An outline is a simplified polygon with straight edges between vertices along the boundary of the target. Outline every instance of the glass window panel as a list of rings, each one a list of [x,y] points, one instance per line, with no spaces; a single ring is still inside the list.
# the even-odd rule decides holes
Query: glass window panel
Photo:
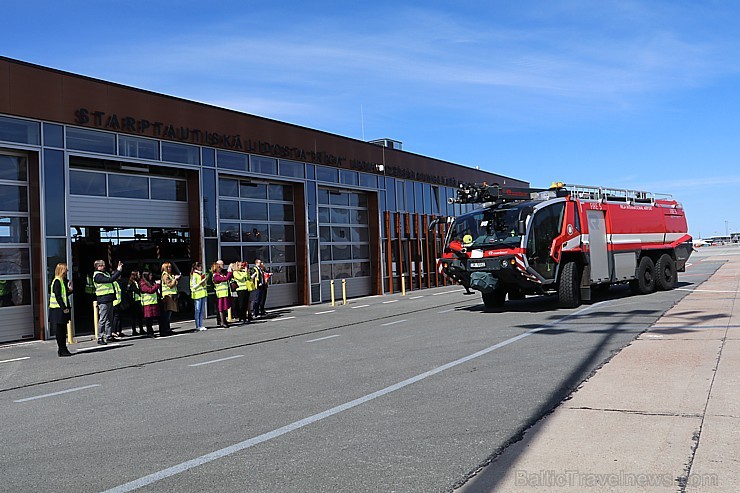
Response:
[[[352,230],[352,242],[369,242],[369,235],[368,228],[354,227]]]
[[[320,248],[320,258],[322,262],[329,262],[332,260],[331,255],[331,246],[329,245],[321,245]]]
[[[306,164],[306,178],[310,180],[314,180],[316,179],[315,174],[315,166],[311,164]]]
[[[19,181],[25,182],[28,181],[27,159],[23,157],[6,155],[0,155],[0,180]]]
[[[182,144],[177,144],[169,142],[162,142],[161,146],[162,158],[163,161],[167,161],[195,165],[200,164],[200,148],[195,146]]]
[[[70,194],[75,195],[102,196],[106,196],[107,192],[106,185],[106,176],[104,173],[90,172],[86,172],[75,170],[70,170]]]
[[[440,188],[437,186],[431,186],[431,214],[438,215],[440,214]]]
[[[349,193],[348,195],[349,201],[349,205],[355,207],[359,207],[360,195],[356,193]]]
[[[243,201],[241,202],[242,218],[243,220],[264,221],[268,221],[268,204],[263,202]]]
[[[149,199],[149,187],[148,178],[138,176],[128,175],[108,174],[108,197],[120,197],[142,199]]]
[[[39,123],[35,122],[0,116],[0,140],[5,141],[23,143],[35,145],[39,145],[40,139]]]
[[[267,185],[258,183],[252,183],[244,181],[239,181],[239,194],[241,198],[260,199],[267,200]]]
[[[215,237],[217,233],[216,210],[217,199],[216,194],[216,175],[215,170],[206,168],[202,172],[202,182],[204,230],[204,236],[209,237]]]
[[[248,171],[249,167],[249,157],[247,154],[218,150],[217,153],[217,164],[218,168],[222,168],[243,171]]]
[[[270,278],[270,284],[275,284],[296,283],[296,270],[295,266],[277,266],[269,269],[270,273],[272,274]]]
[[[0,211],[15,212],[28,212],[28,201],[27,188],[26,186],[4,185],[0,185]]]
[[[125,156],[135,157],[155,160],[159,160],[159,145],[158,141],[154,140],[139,138],[128,136],[119,135],[119,154]]]
[[[357,262],[352,264],[353,277],[370,277],[370,262],[365,262],[357,263]]]
[[[220,237],[222,242],[240,242],[240,225],[237,223],[225,223],[221,222],[220,225]]]
[[[318,203],[323,205],[324,204],[329,204],[329,191],[326,189],[320,188],[318,192]]]
[[[358,182],[358,173],[354,171],[340,170],[339,169],[340,183],[345,184],[357,186]]]
[[[44,173],[44,181],[46,185],[44,188],[44,200],[46,232],[46,236],[66,236],[66,216],[65,212],[66,202],[64,158],[64,153],[60,150],[45,149],[43,153],[44,159],[43,165]]]
[[[219,196],[235,197],[239,197],[239,184],[238,180],[233,179],[219,178]]]
[[[368,206],[368,195],[363,193],[364,194],[357,194],[357,206],[360,207],[367,208]]]
[[[215,150],[208,148],[201,148],[202,160],[202,165],[209,167],[215,167]]]
[[[225,200],[221,199],[219,202],[219,213],[220,219],[239,219],[239,202],[231,200]]]
[[[270,184],[268,188],[268,196],[269,200],[278,201],[293,201],[292,186],[290,185]]]
[[[171,179],[157,178],[152,177],[150,180],[151,192],[151,198],[156,200],[179,201],[187,201],[187,183],[184,181]]]
[[[331,280],[332,278],[332,264],[325,263],[327,264],[321,264],[321,280]]]
[[[423,187],[424,183],[416,182],[414,184],[415,208],[415,212],[420,213],[425,212],[424,207]]]
[[[269,158],[257,156],[251,156],[252,171],[257,173],[270,174],[274,175],[277,174],[277,160],[273,158]]]
[[[350,242],[350,227],[335,226],[331,228],[332,232],[332,242]]]
[[[395,186],[396,192],[396,209],[394,210],[401,211],[406,211],[405,195],[406,186],[405,188],[405,182],[401,180],[396,180]]]
[[[310,181],[306,186],[307,211],[308,223],[309,237],[314,238],[318,236],[317,207],[316,185]]]
[[[405,204],[405,211],[410,212],[416,212],[415,208],[414,191],[414,183],[411,181],[406,181]]]
[[[221,258],[226,266],[227,266],[231,263],[243,260],[242,257],[242,250],[240,246],[228,246],[221,246]]]
[[[261,223],[248,223],[242,223],[242,242],[266,242],[269,240],[268,233],[268,225]]]
[[[295,247],[292,245],[281,245],[279,246],[270,246],[271,256],[271,263],[290,263],[295,262]]]
[[[352,255],[353,259],[358,260],[366,260],[370,258],[370,249],[369,245],[352,245]]]
[[[359,173],[359,184],[364,187],[377,188],[378,176],[365,173]]]
[[[116,135],[112,133],[103,132],[92,130],[69,127],[66,128],[66,148],[99,153],[116,154]]]
[[[278,221],[293,222],[293,208],[292,204],[283,204],[269,203],[269,215],[270,221]]]
[[[292,161],[279,160],[279,175],[284,176],[303,178],[304,176],[304,170],[303,163],[296,162]]]
[[[291,243],[295,241],[294,236],[294,229],[292,225],[280,225],[272,224],[269,228],[270,233],[269,236],[269,242],[289,242]]]
[[[367,210],[363,209],[351,209],[350,212],[350,219],[352,224],[368,224],[368,215]]]
[[[395,178],[385,178],[385,184],[387,204],[387,210],[392,211],[396,211],[396,201],[395,182]]]
[[[327,226],[321,226],[319,232],[319,237],[322,242],[331,242],[331,228]]]
[[[31,300],[30,279],[7,279],[5,280],[0,280],[0,284],[3,288],[0,295],[0,308],[7,307],[27,305],[31,305]]]
[[[331,208],[331,223],[338,224],[350,224],[350,218],[349,209]]]
[[[47,252],[47,271],[46,286],[50,286],[51,282],[54,277],[56,265],[59,263],[67,263],[66,252],[66,239],[61,238],[57,239],[47,239],[46,243],[47,247],[46,254]],[[71,280],[71,272],[69,277]]]
[[[330,223],[330,209],[325,207],[320,207],[319,210],[319,214],[318,219],[320,224],[323,224]]]
[[[316,180],[325,182],[338,183],[338,171],[336,168],[332,168],[321,166],[316,166]]]
[[[29,243],[28,228],[28,218],[0,216],[0,244],[5,243]]]
[[[329,204],[334,205],[349,206],[349,195],[350,194],[336,191],[331,191],[329,198]]]
[[[351,245],[332,245],[332,256],[334,261],[347,260],[351,260]]]
[[[30,255],[29,248],[0,248],[0,276],[7,275],[30,274]]]
[[[352,277],[351,263],[345,263],[341,264],[333,264],[334,279],[341,279],[348,278]]]
[[[260,259],[264,262],[269,263],[270,262],[269,253],[269,249],[267,245],[263,246],[244,246],[244,260],[248,261],[252,265],[256,259]]]

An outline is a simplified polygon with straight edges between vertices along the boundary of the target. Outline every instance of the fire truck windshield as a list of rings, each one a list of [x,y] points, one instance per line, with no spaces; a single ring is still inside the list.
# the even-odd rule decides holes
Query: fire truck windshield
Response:
[[[446,245],[455,240],[463,241],[465,235],[470,235],[472,239],[472,244],[465,244],[469,248],[509,248],[519,246],[521,241],[518,222],[525,219],[532,210],[531,204],[518,204],[502,208],[483,209],[458,217],[452,225],[447,240]]]

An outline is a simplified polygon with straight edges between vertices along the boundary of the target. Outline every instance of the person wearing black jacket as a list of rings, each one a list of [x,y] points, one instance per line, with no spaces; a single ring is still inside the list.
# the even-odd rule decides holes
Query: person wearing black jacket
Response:
[[[113,283],[119,280],[123,267],[123,263],[119,261],[117,270],[112,274],[108,274],[105,270],[106,264],[104,260],[95,260],[94,265],[95,273],[93,277],[93,281],[95,288],[95,292],[98,304],[99,318],[98,344],[104,345],[107,344],[107,340],[111,338],[113,313],[112,312],[113,302],[116,298],[115,289]]]
[[[55,276],[51,284],[49,298],[49,323],[54,328],[58,349],[58,357],[65,357],[72,356],[66,345],[67,325],[70,319],[70,315],[69,292],[71,292],[72,286],[67,279],[68,267],[66,263],[57,263],[55,270]]]

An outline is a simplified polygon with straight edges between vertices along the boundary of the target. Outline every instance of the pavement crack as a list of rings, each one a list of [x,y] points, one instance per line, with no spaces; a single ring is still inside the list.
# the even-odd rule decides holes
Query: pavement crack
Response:
[[[600,412],[613,412],[618,413],[639,415],[648,416],[680,417],[683,418],[699,418],[703,417],[703,413],[681,413],[659,412],[654,412],[634,410],[609,408],[597,408],[585,406],[568,406],[566,409],[595,411]]]

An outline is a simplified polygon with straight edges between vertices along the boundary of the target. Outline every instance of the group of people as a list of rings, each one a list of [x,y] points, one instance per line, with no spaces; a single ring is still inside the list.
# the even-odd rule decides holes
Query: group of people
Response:
[[[106,262],[98,259],[94,264],[94,273],[89,279],[89,287],[97,302],[99,319],[98,344],[105,345],[110,341],[124,336],[122,329],[123,320],[127,318],[131,325],[132,335],[154,336],[154,321],[158,322],[160,336],[172,335],[171,323],[172,314],[178,311],[178,282],[181,276],[172,272],[172,263],[162,262],[159,280],[151,271],[132,271],[126,283],[122,282],[123,263],[119,262],[116,269],[110,273],[106,271]],[[257,259],[251,268],[247,262],[234,262],[226,268],[220,259],[211,266],[210,278],[217,297],[218,327],[229,327],[228,312],[231,308],[241,323],[251,322],[254,318],[265,315],[265,305],[269,276],[261,260]],[[67,280],[68,268],[66,263],[60,263],[56,266],[54,279],[50,287],[49,322],[55,328],[59,357],[71,355],[66,346],[66,326],[70,319],[69,297],[73,285]],[[195,330],[205,331],[204,319],[209,277],[204,271],[201,262],[193,262],[190,278],[190,295],[193,299]]]

